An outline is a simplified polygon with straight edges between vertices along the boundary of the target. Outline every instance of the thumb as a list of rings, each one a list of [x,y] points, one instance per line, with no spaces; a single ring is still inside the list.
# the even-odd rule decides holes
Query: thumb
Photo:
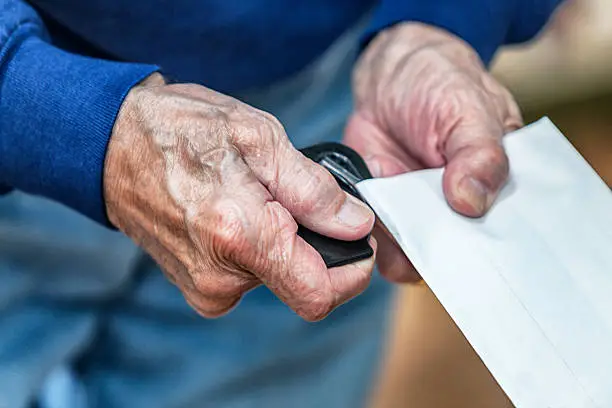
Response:
[[[466,216],[477,217],[483,216],[490,208],[507,180],[509,171],[509,162],[501,141],[503,130],[493,131],[485,129],[476,129],[472,127],[457,127],[453,134],[449,137],[445,153],[447,161],[443,179],[443,189],[448,202],[453,209]]]

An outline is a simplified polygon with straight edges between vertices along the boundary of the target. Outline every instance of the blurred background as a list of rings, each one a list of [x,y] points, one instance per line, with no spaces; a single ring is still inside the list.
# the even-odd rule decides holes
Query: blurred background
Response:
[[[612,186],[612,23],[612,0],[568,0],[547,28],[537,40],[525,46],[509,48],[499,54],[493,66],[494,75],[510,88],[523,110],[526,124],[548,115],[597,171],[608,184]],[[371,405],[376,408],[414,407],[419,408],[510,408],[511,404],[426,285],[404,287],[396,302],[396,313],[380,380]]]

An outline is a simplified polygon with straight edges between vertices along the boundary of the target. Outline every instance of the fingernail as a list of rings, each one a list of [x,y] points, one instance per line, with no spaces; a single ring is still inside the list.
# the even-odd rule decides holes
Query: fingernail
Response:
[[[488,192],[485,186],[479,181],[469,176],[466,176],[459,182],[457,191],[459,194],[461,200],[465,201],[468,205],[472,206],[476,213],[483,214],[486,210]]]
[[[348,193],[346,200],[337,214],[337,217],[340,222],[351,227],[359,227],[364,224],[372,222],[373,214],[369,207],[364,203]]]

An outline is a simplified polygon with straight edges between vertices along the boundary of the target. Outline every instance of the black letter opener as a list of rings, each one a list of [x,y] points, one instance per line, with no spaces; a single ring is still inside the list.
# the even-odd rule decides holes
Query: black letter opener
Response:
[[[348,147],[339,143],[322,143],[300,150],[304,155],[327,169],[335,178],[342,189],[348,193],[365,202],[355,186],[360,181],[372,178],[365,162],[355,151]],[[324,236],[299,225],[298,234],[320,253],[328,268],[341,266],[372,257],[374,253],[368,242],[369,235],[357,241],[343,241]]]

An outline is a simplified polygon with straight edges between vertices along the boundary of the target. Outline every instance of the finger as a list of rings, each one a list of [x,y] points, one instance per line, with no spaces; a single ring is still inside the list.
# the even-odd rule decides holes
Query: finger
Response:
[[[391,282],[400,283],[411,283],[418,282],[422,279],[412,264],[395,241],[385,229],[377,225],[373,233],[379,243],[377,257],[377,264],[381,275]]]
[[[253,266],[260,279],[282,300],[297,313],[308,321],[316,321],[325,317],[336,307],[360,293],[369,281],[374,263],[374,257],[357,264],[328,270],[319,253],[297,234],[297,225],[287,210],[278,203],[268,203],[267,210],[269,215],[263,218],[263,223],[276,227],[269,228],[267,237],[261,237],[262,245],[261,250],[269,255],[265,264]]]
[[[163,268],[165,274],[182,292],[187,303],[202,316],[208,318],[215,318],[225,315],[235,308],[244,294],[262,284],[255,276],[237,268],[213,267],[210,259],[198,262],[199,269],[189,274],[182,263],[175,263],[169,268]]]
[[[236,232],[236,227],[229,228],[230,232],[216,237],[217,247],[223,247],[219,257],[254,274],[285,303],[303,318],[310,321],[320,320],[332,311],[337,306],[361,292],[369,280],[375,257],[356,266],[337,268],[333,271],[327,269],[323,260],[317,251],[297,235],[297,223],[288,211],[279,203],[275,201],[254,202],[247,203],[250,210],[246,227],[241,231]]]
[[[252,251],[251,247],[256,246],[259,232],[253,226],[258,215],[257,208],[272,199],[269,193],[259,182],[239,155],[231,150],[223,151],[220,162],[223,167],[223,183],[217,185],[215,190],[211,191],[206,201],[200,201],[197,207],[186,214],[187,231],[195,250],[187,253],[180,247],[172,249],[172,241],[169,247],[178,258],[184,257],[188,259],[178,263],[179,267],[172,268],[171,272],[189,304],[203,316],[210,318],[222,316],[234,308],[245,293],[260,285],[261,281],[247,269],[233,261],[234,252],[243,252],[248,257]],[[193,265],[188,270],[181,265]]]
[[[452,208],[464,215],[474,217],[479,217],[485,214],[491,206],[507,179],[509,171],[509,163],[501,141],[504,131],[501,125],[491,124],[484,126],[479,124],[473,125],[461,124],[453,132],[448,139],[445,150],[445,154],[448,161],[443,178],[443,187],[446,198]],[[479,123],[487,123],[485,120]]]
[[[347,280],[333,287],[329,273],[320,254],[297,235],[297,223],[288,210],[272,198],[265,188],[257,182],[249,182],[247,173],[239,177],[240,171],[234,171],[229,175],[228,186],[241,186],[218,194],[217,199],[207,203],[198,219],[201,227],[200,253],[210,254],[210,269],[216,270],[218,274],[228,273],[235,274],[240,271],[248,271],[259,279],[290,307],[307,320],[317,320],[323,318],[342,301],[355,295],[360,288]],[[201,282],[197,287],[199,293],[204,295],[205,301],[196,306],[208,316],[222,312],[213,308],[229,307],[230,302],[220,306],[218,302],[205,302],[217,293],[220,287]],[[356,274],[355,280],[363,279],[362,274]],[[209,293],[206,288],[213,288]],[[251,172],[251,178],[256,179]]]
[[[179,288],[186,301],[197,313],[206,318],[215,318],[229,313],[240,301],[242,294],[260,284],[254,277],[241,275],[233,276],[229,274],[215,275],[211,274],[211,268],[201,268],[196,276],[191,276],[185,267],[185,263],[174,255],[178,251],[170,251],[166,248],[154,243],[152,255],[164,274],[170,282]],[[210,293],[210,297],[204,296],[203,293]]]
[[[365,204],[343,191],[329,172],[304,156],[292,146],[279,122],[271,116],[262,112],[259,127],[243,129],[235,141],[246,162],[260,181],[270,192],[274,198],[286,208],[299,223],[312,230],[327,236],[344,240],[356,240],[366,235],[371,231],[374,221],[374,214]]]
[[[331,268],[328,272],[330,277],[331,285],[337,296],[335,303],[339,305],[346,303],[351,299],[360,294],[365,290],[370,282],[375,263],[376,256],[351,264],[340,267]],[[374,237],[370,237],[369,242],[376,255],[378,250],[378,245],[377,241]]]
[[[205,254],[200,265],[201,269],[214,271],[218,280],[225,276],[241,276],[241,272],[251,274],[258,279],[301,316],[308,320],[322,319],[342,301],[357,294],[360,287],[353,282],[363,280],[363,274],[356,274],[352,281],[347,279],[333,285],[328,269],[318,252],[297,235],[298,226],[291,213],[272,197],[266,188],[261,184],[243,161],[237,160],[230,171],[226,171],[226,181],[208,202],[202,204],[200,212],[189,217],[190,235],[200,253]],[[226,287],[210,281],[209,275],[203,274],[203,278],[194,279],[196,292],[203,297],[190,297],[190,302],[195,303],[201,313],[210,316],[222,313],[242,291],[235,286]],[[226,302],[220,305],[220,299]]]
[[[229,268],[222,268],[217,267],[217,269],[206,268],[207,273],[200,273],[192,277],[192,284],[182,288],[182,290],[188,303],[196,308],[198,313],[208,318],[216,318],[225,315],[235,308],[239,302],[246,293],[260,285],[261,281],[253,276],[245,273],[237,273]]]
[[[238,304],[244,293],[258,286],[260,282],[254,278],[244,279],[240,276],[233,276],[229,274],[224,274],[220,275],[212,274],[210,269],[204,271],[200,270],[198,275],[192,277],[181,264],[176,263],[176,265],[166,266],[162,266],[163,272],[170,281],[179,288],[186,301],[197,313],[206,318],[216,318],[224,315],[228,313]]]

